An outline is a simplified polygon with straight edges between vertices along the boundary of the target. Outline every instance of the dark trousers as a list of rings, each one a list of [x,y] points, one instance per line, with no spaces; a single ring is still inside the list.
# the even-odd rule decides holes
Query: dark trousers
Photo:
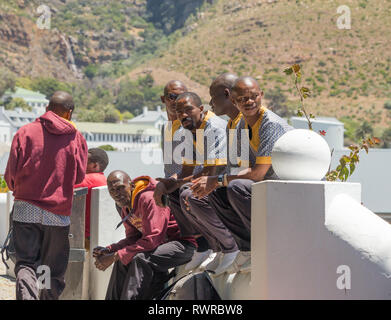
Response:
[[[129,264],[125,266],[119,259],[114,265],[106,295],[106,300],[150,300],[164,288],[164,285],[167,281],[168,269],[176,267],[186,263],[190,261],[193,255],[195,249],[194,245],[187,241],[172,241],[159,246],[153,251],[136,254]]]
[[[200,229],[197,223],[196,219],[187,208],[183,206],[180,195],[183,191],[188,189],[190,185],[185,185],[175,191],[168,196],[169,202],[169,206],[176,220],[182,236],[183,237],[202,235],[205,239],[208,244],[207,248],[204,244],[202,247],[199,246],[197,251],[201,252],[211,248],[214,250],[220,251],[218,243],[214,237],[210,234],[204,235]],[[197,241],[199,245],[201,243]]]
[[[206,239],[213,239],[211,244],[213,251],[217,252],[220,251],[227,253],[237,251],[238,247],[231,233],[223,223],[208,202],[208,197],[198,199],[194,197],[191,190],[187,188],[183,190],[180,195],[180,199],[182,207],[182,210],[188,210],[188,215],[192,217],[188,221],[193,224],[201,233]]]
[[[254,182],[252,180],[244,179],[238,179],[230,182],[227,187],[222,187],[217,189],[208,196],[210,206],[212,207],[219,218],[231,233],[241,251],[250,251],[251,247],[251,187]]]
[[[64,278],[68,263],[70,246],[69,245],[69,227],[45,226],[40,224],[28,223],[24,223],[13,221],[13,231],[16,256],[15,272],[16,276],[16,300],[57,300],[65,288],[65,282]],[[50,276],[49,281],[41,281],[44,287],[39,290],[37,279],[37,273],[39,266],[47,266],[50,271]],[[38,274],[44,279],[47,271],[43,269],[42,274]],[[50,284],[50,289],[45,286]]]

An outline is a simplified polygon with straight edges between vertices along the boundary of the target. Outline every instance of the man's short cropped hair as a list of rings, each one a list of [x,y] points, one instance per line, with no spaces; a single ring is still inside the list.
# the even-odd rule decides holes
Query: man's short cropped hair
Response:
[[[92,148],[88,150],[89,155],[90,153],[89,160],[90,162],[94,163],[98,163],[100,167],[101,172],[102,172],[107,168],[109,161],[107,153],[102,149],[98,148]]]
[[[176,101],[178,101],[182,99],[187,98],[191,99],[191,101],[197,106],[195,107],[200,107],[202,104],[201,98],[195,93],[193,92],[184,92],[177,97]]]

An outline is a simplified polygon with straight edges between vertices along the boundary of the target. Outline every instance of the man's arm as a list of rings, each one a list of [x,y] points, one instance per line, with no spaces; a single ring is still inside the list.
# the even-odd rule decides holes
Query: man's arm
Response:
[[[80,141],[78,150],[78,154],[76,156],[77,171],[75,184],[77,184],[82,183],[85,177],[86,173],[88,158],[88,149],[86,141],[83,136],[79,133],[79,137]]]
[[[135,243],[140,237],[140,233],[136,228],[132,226],[130,229],[126,229],[126,238],[121,240],[118,242],[110,245],[106,247],[111,252],[115,252],[127,246]],[[116,209],[118,212],[122,220],[122,218],[121,211],[122,213],[122,208],[120,207],[116,204]]]
[[[149,192],[145,192],[139,199],[139,204],[137,210],[142,210],[142,224],[143,232],[142,237],[138,239],[135,243],[127,246],[117,251],[119,258],[124,265],[127,265],[137,253],[151,251],[161,244],[165,238],[165,231],[167,223],[167,216],[161,210],[167,210],[158,207]]]
[[[13,139],[7,164],[6,170],[4,176],[4,178],[7,184],[8,188],[12,191],[14,191],[15,187],[15,176],[17,171],[19,159],[19,155],[22,155],[21,148],[21,146],[18,133],[16,133]]]

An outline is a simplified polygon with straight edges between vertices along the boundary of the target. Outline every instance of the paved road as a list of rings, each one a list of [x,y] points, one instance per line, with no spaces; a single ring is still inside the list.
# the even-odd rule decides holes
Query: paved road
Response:
[[[7,275],[6,273],[6,269],[5,265],[1,262],[1,258],[0,260],[0,300],[15,300],[15,280]]]

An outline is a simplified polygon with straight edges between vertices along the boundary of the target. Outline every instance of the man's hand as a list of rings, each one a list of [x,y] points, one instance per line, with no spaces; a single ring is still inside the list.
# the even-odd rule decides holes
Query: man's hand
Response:
[[[218,177],[216,176],[202,176],[198,178],[193,180],[192,181],[192,186],[189,188],[191,189],[193,194],[196,198],[200,199],[208,195],[217,188],[218,184]]]
[[[164,207],[164,205],[162,202],[162,196],[168,194],[165,186],[163,182],[159,182],[156,186],[155,191],[154,189],[154,194],[153,196],[156,203],[159,207]]]
[[[164,185],[166,194],[169,194],[173,192],[177,189],[178,189],[178,180],[174,178],[157,178],[156,180],[160,182]]]
[[[102,247],[98,246],[93,249],[93,257],[95,257],[95,258],[109,253],[109,249],[105,248],[107,247]]]
[[[116,261],[119,260],[119,257],[117,252],[113,253],[106,254],[96,257],[95,265],[98,270],[104,271],[112,264]]]

